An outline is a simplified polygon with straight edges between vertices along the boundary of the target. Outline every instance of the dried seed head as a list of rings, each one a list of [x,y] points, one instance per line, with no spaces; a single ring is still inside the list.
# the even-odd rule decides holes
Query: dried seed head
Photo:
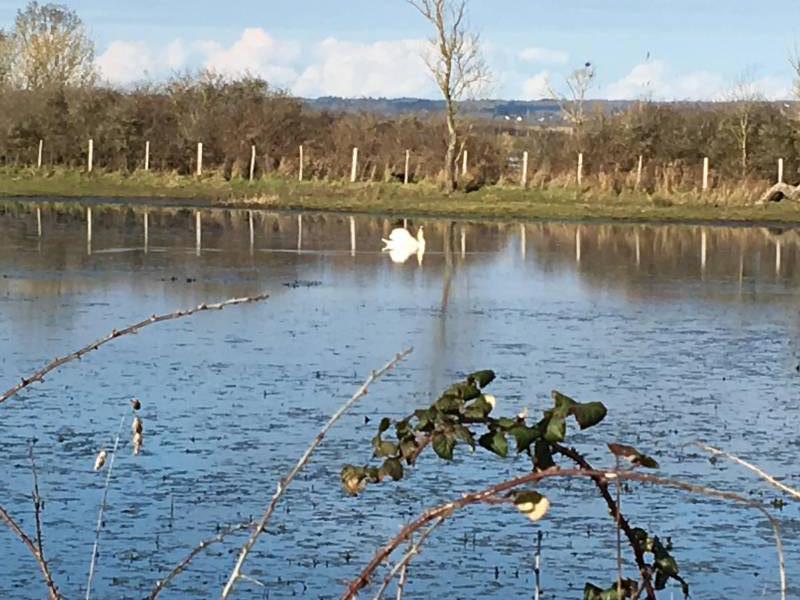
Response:
[[[132,431],[134,435],[143,433],[143,424],[141,419],[137,415],[132,422]]]
[[[107,454],[105,449],[101,449],[97,456],[95,460],[94,467],[94,471],[99,471],[104,465],[106,461]]]
[[[143,444],[143,436],[141,432],[135,432],[133,438],[133,443],[134,455],[139,455],[141,451]]]
[[[131,401],[131,405],[133,409],[133,410],[138,411],[141,407],[141,403],[139,399],[135,398],[134,397]]]
[[[517,509],[528,517],[531,521],[536,522],[543,518],[549,510],[550,504],[549,500],[544,496],[536,492],[519,492],[513,500]]]

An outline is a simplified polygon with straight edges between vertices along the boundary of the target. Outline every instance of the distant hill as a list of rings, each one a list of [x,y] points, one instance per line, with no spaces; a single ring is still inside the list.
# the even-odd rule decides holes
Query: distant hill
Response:
[[[314,99],[303,99],[306,104],[316,109],[334,112],[363,112],[391,116],[436,114],[444,111],[444,101],[418,98],[357,98],[322,97]],[[466,115],[486,118],[525,121],[531,123],[556,123],[560,121],[560,108],[557,101],[550,99],[532,101],[512,100],[488,100],[465,101],[461,105],[461,109]],[[603,110],[612,111],[625,109],[635,101],[619,101],[593,100],[589,103],[588,111],[600,106]]]

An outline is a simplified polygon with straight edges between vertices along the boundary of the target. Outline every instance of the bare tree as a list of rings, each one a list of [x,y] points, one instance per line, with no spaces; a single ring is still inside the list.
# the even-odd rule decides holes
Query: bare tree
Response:
[[[553,98],[558,101],[564,118],[571,126],[579,150],[582,150],[583,131],[586,120],[586,101],[587,95],[593,84],[595,76],[595,70],[591,62],[587,61],[584,66],[573,71],[565,80],[567,91],[566,95],[559,94],[548,84],[548,90]]]
[[[11,80],[18,87],[25,89],[37,89],[43,87],[92,84],[96,76],[94,61],[94,44],[88,36],[85,26],[76,12],[63,5],[53,4],[40,4],[33,0],[22,10],[18,11],[11,39]]]
[[[12,46],[11,45],[11,37],[9,33],[2,29],[0,29],[0,87],[4,86],[8,81],[10,77],[11,55]]]
[[[763,96],[753,82],[751,74],[746,72],[741,75],[726,96],[730,106],[731,115],[733,119],[733,134],[736,139],[740,155],[739,161],[741,170],[741,177],[746,177],[748,168],[748,157],[750,136],[753,126],[752,119],[753,113],[758,104],[764,100]]]
[[[457,103],[466,96],[474,93],[489,81],[489,72],[482,55],[478,33],[469,31],[466,21],[468,0],[406,0],[415,8],[433,25],[436,33],[429,39],[429,49],[425,59],[445,102],[447,130],[447,149],[445,159],[445,177],[447,189],[452,190],[456,189],[455,166],[459,136],[456,120],[457,114]]]

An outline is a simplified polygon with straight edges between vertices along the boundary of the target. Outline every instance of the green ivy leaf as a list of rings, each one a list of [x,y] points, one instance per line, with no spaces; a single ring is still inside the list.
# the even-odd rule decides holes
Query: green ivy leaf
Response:
[[[393,456],[397,454],[398,448],[396,444],[386,441],[381,441],[376,444],[374,452],[374,456],[380,458],[386,457]]]
[[[455,439],[451,438],[451,437],[440,432],[434,432],[432,439],[432,445],[435,452],[439,457],[445,460],[452,460],[453,456],[453,452],[455,445]]]
[[[623,579],[621,583],[621,596],[616,582],[608,589],[604,590],[592,584],[587,582],[584,589],[584,600],[627,600],[635,597],[638,590],[638,583],[630,579]]]
[[[479,444],[483,447],[503,458],[507,457],[508,453],[508,444],[504,433],[500,431],[490,431],[479,438]]]
[[[395,428],[397,434],[397,438],[401,440],[414,437],[414,433],[413,430],[410,426],[408,418],[396,423]]]
[[[492,404],[482,395],[470,404],[466,405],[462,411],[463,416],[468,419],[475,420],[484,420],[490,414],[493,409]]]
[[[566,436],[566,422],[565,417],[559,415],[554,412],[548,420],[544,435],[544,440],[549,443],[558,443],[563,441]]]
[[[482,370],[473,373],[469,375],[468,379],[474,380],[480,388],[482,388],[490,384],[494,380],[496,376],[493,370]]]
[[[467,444],[474,450],[476,445],[474,437],[471,431],[466,427],[459,424],[453,425],[453,431],[456,439],[463,442]]]
[[[605,406],[602,402],[590,402],[588,403],[577,403],[571,407],[571,413],[575,418],[578,423],[581,430],[594,426],[603,420],[607,414],[607,410]]]
[[[413,464],[416,458],[418,452],[419,446],[413,438],[407,438],[400,442],[400,451],[403,457],[409,465]]]
[[[622,444],[614,443],[608,443],[608,447],[612,454],[619,458],[627,461],[636,466],[641,466],[655,469],[660,467],[657,461],[651,457],[642,453],[634,447]]]
[[[554,414],[565,418],[570,412],[573,406],[577,404],[577,402],[571,398],[555,390],[553,390],[551,395],[554,401]]]
[[[534,467],[536,471],[543,471],[555,466],[550,445],[539,438],[535,443],[534,452]]]
[[[517,450],[517,453],[528,451],[532,443],[538,439],[539,439],[540,435],[538,428],[534,427],[529,427],[521,424],[517,424],[508,431],[515,438]]]
[[[433,409],[424,409],[415,411],[414,415],[417,419],[418,423],[416,427],[417,431],[431,431],[434,426],[434,413]]]
[[[398,481],[402,479],[404,474],[404,469],[402,463],[397,458],[388,458],[381,467],[381,472],[390,477],[395,481]]]
[[[443,413],[458,413],[464,405],[464,400],[459,397],[450,395],[445,395],[435,402],[435,408]]]
[[[500,417],[502,418],[497,419],[496,424],[501,430],[508,432],[512,428],[517,425],[518,421],[515,419],[504,417]]]
[[[388,430],[391,424],[391,420],[389,418],[385,417],[381,419],[379,426],[379,433],[383,433]]]

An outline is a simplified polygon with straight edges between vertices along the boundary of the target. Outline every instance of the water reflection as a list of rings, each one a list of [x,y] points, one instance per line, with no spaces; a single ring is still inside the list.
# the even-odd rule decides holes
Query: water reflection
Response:
[[[796,478],[798,329],[798,233],[791,229],[474,222],[183,208],[32,204],[6,203],[0,211],[0,381],[10,383],[36,365],[145,314],[268,289],[274,294],[268,303],[157,326],[67,367],[0,410],[0,492],[12,514],[31,515],[27,441],[36,436],[49,556],[70,597],[80,596],[93,538],[91,524],[102,486],[90,466],[133,394],[142,398],[147,444],[140,461],[125,447],[111,491],[97,583],[99,597],[144,597],[155,579],[218,526],[260,512],[280,476],[364,375],[402,347],[413,344],[416,353],[335,430],[291,495],[252,563],[251,575],[268,583],[269,598],[338,597],[342,581],[353,576],[388,535],[423,508],[528,469],[522,457],[503,461],[465,453],[444,467],[427,455],[408,480],[346,501],[337,487],[341,462],[367,461],[377,415],[401,416],[418,408],[466,369],[493,367],[501,373],[495,391],[504,414],[541,410],[552,387],[609,405],[610,417],[591,437],[573,431],[574,440],[599,465],[605,461],[604,441],[638,444],[658,457],[668,475],[745,492],[763,490],[731,465],[713,464],[682,446],[700,438],[751,458],[781,478]],[[704,501],[681,503],[682,496],[635,487],[623,500],[635,523],[674,539],[676,555],[696,597],[774,597],[776,577],[771,532],[758,518]],[[533,556],[526,549],[537,528],[498,509],[478,509],[452,521],[413,570],[408,597],[525,597],[533,588]],[[613,527],[590,486],[577,482],[549,487],[554,509],[544,528],[543,578],[550,597],[579,597],[584,578],[610,582],[615,571]],[[215,597],[231,564],[234,543],[201,559],[179,582],[169,598]],[[37,600],[39,589],[28,584],[31,566],[15,538],[0,533],[0,596]],[[425,260],[396,263],[381,252],[381,239],[400,226],[426,232]],[[800,555],[797,508],[792,504],[781,513],[791,578]]]

